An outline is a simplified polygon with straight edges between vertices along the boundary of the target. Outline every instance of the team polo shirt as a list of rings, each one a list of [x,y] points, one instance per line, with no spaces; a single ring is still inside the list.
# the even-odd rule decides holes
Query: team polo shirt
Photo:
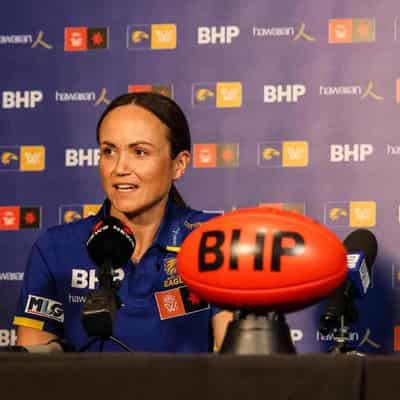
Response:
[[[198,298],[184,284],[176,269],[176,257],[183,239],[194,229],[212,216],[186,207],[180,207],[169,201],[161,225],[153,243],[143,256],[139,263],[135,264],[131,261],[122,266],[115,266],[115,279],[120,281],[118,293],[123,306],[117,311],[113,326],[113,335],[135,351],[168,352],[190,353],[197,352],[206,352],[212,350],[211,318],[219,309]],[[72,223],[53,227],[47,230],[33,246],[28,260],[19,302],[14,319],[14,325],[31,327],[53,333],[73,344],[78,349],[89,341],[81,322],[82,307],[89,292],[98,287],[97,275],[99,270],[92,261],[86,248],[86,241],[93,227],[101,218],[109,214],[110,203],[107,199],[98,214]],[[123,349],[108,339],[104,344],[104,351],[120,351]],[[89,351],[99,351],[99,342],[89,348]]]

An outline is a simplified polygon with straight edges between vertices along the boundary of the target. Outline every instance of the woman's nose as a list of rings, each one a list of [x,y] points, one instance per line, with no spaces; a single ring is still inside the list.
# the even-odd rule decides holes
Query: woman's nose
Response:
[[[120,175],[125,175],[130,173],[131,172],[131,168],[129,160],[127,154],[123,153],[120,153],[116,161],[115,167],[114,170],[115,174]]]

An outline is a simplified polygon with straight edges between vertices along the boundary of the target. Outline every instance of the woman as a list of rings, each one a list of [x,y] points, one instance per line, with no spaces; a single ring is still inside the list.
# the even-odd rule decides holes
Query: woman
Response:
[[[85,243],[94,225],[102,218],[110,215],[119,219],[130,228],[136,238],[136,245],[130,262],[117,269],[117,277],[121,282],[118,294],[123,304],[114,322],[114,336],[136,351],[191,352],[204,352],[221,345],[231,314],[201,301],[187,290],[176,271],[176,256],[182,241],[193,229],[210,216],[186,207],[173,183],[184,175],[190,160],[190,131],[185,117],[178,105],[168,98],[154,93],[133,93],[120,96],[107,107],[97,124],[97,138],[100,148],[100,177],[107,197],[98,215],[69,224],[51,228],[40,237],[33,247],[28,263],[19,305],[14,321],[18,328],[18,345],[25,346],[42,344],[62,338],[79,348],[88,341],[81,322],[82,304],[90,290],[95,288],[97,270],[88,254]],[[106,340],[104,351],[119,351],[120,347]]]

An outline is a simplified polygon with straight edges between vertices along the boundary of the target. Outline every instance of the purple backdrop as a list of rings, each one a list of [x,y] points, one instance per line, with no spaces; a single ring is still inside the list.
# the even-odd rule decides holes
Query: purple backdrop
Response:
[[[275,203],[281,207],[294,208],[328,225],[342,238],[358,227],[367,227],[375,233],[379,242],[379,252],[373,275],[373,288],[359,304],[360,322],[352,327],[353,345],[362,351],[384,353],[400,350],[400,339],[396,345],[396,326],[399,322],[400,256],[398,252],[399,210],[397,168],[400,146],[397,129],[400,103],[400,60],[400,4],[394,0],[384,2],[329,0],[320,3],[313,1],[234,0],[190,2],[153,0],[141,1],[128,0],[85,2],[74,0],[66,2],[16,0],[2,5],[0,17],[0,176],[1,182],[0,213],[0,249],[2,256],[0,267],[0,346],[14,343],[15,335],[11,321],[29,249],[43,229],[61,222],[68,222],[94,211],[103,198],[96,167],[95,124],[108,100],[124,92],[144,88],[169,94],[182,106],[190,121],[194,145],[193,165],[179,187],[189,204],[198,209],[227,211],[233,208]],[[288,316],[298,350],[305,353],[323,351],[333,342],[316,332],[323,303]]]

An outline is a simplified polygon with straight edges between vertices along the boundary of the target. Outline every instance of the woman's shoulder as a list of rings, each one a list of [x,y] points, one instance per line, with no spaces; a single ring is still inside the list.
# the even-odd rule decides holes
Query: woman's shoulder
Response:
[[[36,243],[40,245],[52,242],[79,241],[86,240],[88,237],[93,227],[96,223],[99,217],[95,216],[90,216],[79,220],[68,223],[52,226],[44,230],[39,237]]]
[[[221,215],[218,213],[199,210],[186,206],[184,207],[177,207],[175,213],[176,219],[180,221],[184,226],[188,228],[193,229],[198,226],[202,223]]]

